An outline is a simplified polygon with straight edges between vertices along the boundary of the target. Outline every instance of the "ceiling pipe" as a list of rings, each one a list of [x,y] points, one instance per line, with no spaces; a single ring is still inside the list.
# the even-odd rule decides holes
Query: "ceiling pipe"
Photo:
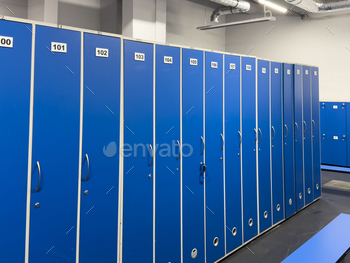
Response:
[[[314,14],[315,13],[326,13],[330,12],[341,11],[350,10],[350,0],[335,1],[315,0],[284,0],[288,3],[310,12]]]
[[[250,3],[246,2],[247,1],[231,0],[209,0],[211,1],[222,5],[229,6],[222,8],[218,8],[214,10],[211,16],[211,21],[214,22],[219,22],[218,18],[222,15],[232,14],[237,13],[246,12],[250,10]]]

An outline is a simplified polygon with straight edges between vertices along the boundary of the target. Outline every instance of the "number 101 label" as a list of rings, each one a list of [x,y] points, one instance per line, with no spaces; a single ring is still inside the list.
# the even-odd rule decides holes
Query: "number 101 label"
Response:
[[[67,53],[67,45],[68,44],[64,43],[51,42],[51,50],[52,52]]]
[[[108,49],[98,48],[96,48],[96,57],[104,57],[108,58],[109,54]]]

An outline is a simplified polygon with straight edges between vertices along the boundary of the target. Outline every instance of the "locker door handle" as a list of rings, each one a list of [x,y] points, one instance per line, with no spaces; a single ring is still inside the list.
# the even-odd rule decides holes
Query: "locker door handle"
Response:
[[[261,137],[258,143],[260,144],[262,140],[262,132],[260,128],[258,129],[261,136]]]
[[[222,146],[221,151],[223,151],[224,145],[224,139],[223,134],[221,134],[222,142]]]
[[[39,180],[36,190],[37,193],[39,190],[40,185],[41,181],[41,169],[39,161],[38,160],[36,164],[38,168],[39,178]]]
[[[307,130],[307,125],[305,121],[303,121],[304,125],[305,125],[305,129],[303,133],[305,134]]]
[[[312,132],[316,131],[315,130],[315,121],[313,119],[312,122],[314,125]]]
[[[275,130],[274,126],[272,126],[272,130],[274,131],[274,135],[272,139],[271,138],[272,142],[275,138],[276,133]]]
[[[85,181],[87,181],[89,174],[89,167],[90,167],[88,154],[86,154],[85,157],[87,161],[87,165],[88,167],[86,177],[85,176]]]
[[[287,132],[285,138],[289,137],[288,136],[289,130],[288,132],[288,127],[285,123],[284,127],[285,126]]]
[[[257,131],[254,127],[255,137],[254,145],[255,143],[256,145],[257,139]]]
[[[295,121],[295,125],[297,129],[297,131],[295,135],[296,137],[298,135],[299,129],[298,125]]]
[[[240,142],[238,147],[240,147],[242,143],[242,135],[240,131],[238,131],[238,133],[240,136]]]
[[[180,158],[180,144],[179,140],[177,140],[177,144],[179,148],[179,156],[178,154],[177,160],[181,159]]]
[[[203,143],[203,149],[200,155],[204,155],[203,154],[205,150],[205,144],[204,139],[201,135],[201,140]]]
[[[153,162],[153,157],[154,159],[153,153],[153,149],[151,143],[150,145],[151,155],[152,159],[150,164],[148,165],[151,166],[152,166]]]

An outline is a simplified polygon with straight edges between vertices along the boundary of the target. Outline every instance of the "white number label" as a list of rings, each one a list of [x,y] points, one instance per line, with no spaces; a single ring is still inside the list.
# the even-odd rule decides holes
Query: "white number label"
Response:
[[[139,53],[135,52],[135,56],[134,57],[135,61],[145,61],[145,54],[143,53]]]
[[[13,38],[11,37],[0,36],[0,47],[14,48],[13,47]]]
[[[275,73],[278,74],[279,70],[278,72],[278,68],[275,68]]]
[[[287,70],[287,74],[290,75],[291,71],[289,70]]]
[[[198,60],[196,59],[190,58],[190,65],[193,66],[197,66],[198,64]]]
[[[218,68],[218,63],[216,62],[211,62],[211,68]]]
[[[64,43],[51,42],[51,52],[66,53],[67,53],[67,45],[68,44]]]
[[[297,70],[297,74],[299,75],[300,74],[300,70]]]
[[[230,63],[230,70],[235,70],[236,68],[236,67],[235,63]]]
[[[317,76],[317,71],[314,71],[314,75]]]
[[[305,70],[305,74],[308,75],[308,70]]]
[[[338,136],[333,136],[334,141],[335,140],[338,140]]]
[[[262,68],[262,73],[265,74],[266,74],[266,68]]]
[[[333,105],[333,109],[338,109],[338,106],[337,105]]]
[[[107,49],[100,48],[96,48],[96,57],[109,57],[109,50]]]
[[[165,56],[164,57],[164,63],[167,64],[173,64],[173,57]]]
[[[251,65],[246,65],[246,69],[247,71],[251,71]]]

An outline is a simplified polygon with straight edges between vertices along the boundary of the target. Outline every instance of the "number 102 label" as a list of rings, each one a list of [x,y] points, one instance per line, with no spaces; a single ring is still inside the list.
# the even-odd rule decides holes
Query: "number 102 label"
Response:
[[[109,53],[108,51],[110,50],[101,48],[96,48],[96,57],[104,57],[108,58],[109,57]]]

